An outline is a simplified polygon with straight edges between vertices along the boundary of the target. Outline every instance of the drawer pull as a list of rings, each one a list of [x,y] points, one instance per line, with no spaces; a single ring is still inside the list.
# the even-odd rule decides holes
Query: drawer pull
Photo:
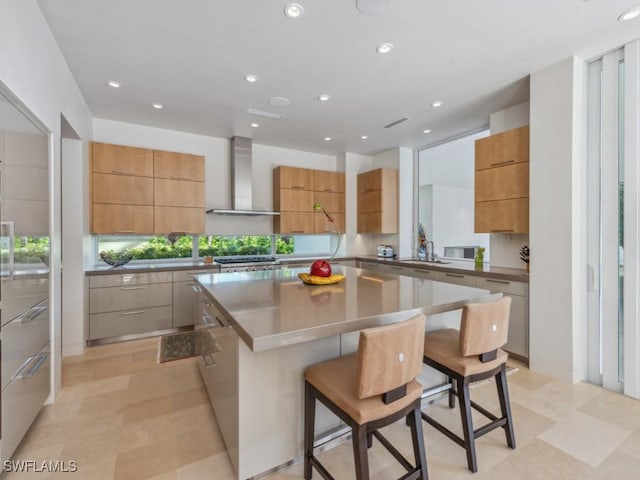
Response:
[[[303,230],[291,230],[291,233],[305,233],[305,231]]]
[[[135,230],[115,230],[117,231],[113,231],[113,233],[118,234],[131,234],[135,233]]]
[[[226,321],[226,320],[218,316],[215,316],[215,318],[221,326],[221,327],[225,327],[225,328],[230,326]]]
[[[211,316],[207,315],[206,315],[201,316],[201,317],[203,324],[207,325],[211,325]]]
[[[292,186],[289,188],[299,190],[303,190],[306,188],[303,186]]]
[[[133,311],[125,312],[121,312],[121,316],[137,315],[145,313],[144,309],[139,311]]]
[[[515,163],[515,160],[507,160],[505,161],[493,163],[490,165],[494,166],[498,166],[507,165],[513,163]]]
[[[434,272],[428,270],[414,269],[413,270],[414,272],[428,275],[432,275]]]
[[[37,360],[34,365],[29,371],[25,373],[21,373],[17,378],[18,379],[26,379],[31,377],[35,375],[47,358],[47,355],[44,355],[44,354],[37,357],[33,357],[33,358],[37,358]]]
[[[396,270],[402,270],[403,268],[404,267],[396,266],[392,266],[389,268]]]
[[[194,284],[191,284],[192,286],[193,291],[197,293],[201,293],[202,291],[201,287],[198,286]]]
[[[129,172],[121,170],[112,170],[112,172],[113,174],[130,176],[134,176],[136,174],[133,172]]]
[[[145,288],[144,286],[129,286],[125,287],[121,287],[122,292],[123,291],[126,291],[141,290]]]
[[[507,285],[511,283],[512,282],[507,281],[491,279],[485,279],[486,282],[496,283],[503,284],[507,284]]]
[[[211,354],[203,354],[202,357],[205,364],[206,368],[212,368],[216,366],[216,363]]]
[[[170,179],[177,180],[193,180],[192,177],[182,176],[178,176],[172,175],[171,174]]]
[[[322,191],[326,192],[335,193],[336,191],[336,190],[328,188],[324,188],[324,190]]]
[[[447,273],[444,275],[451,277],[459,278],[463,278],[466,276],[458,274]]]
[[[503,230],[498,229],[494,229],[490,231],[492,232],[490,233],[512,233],[515,231],[512,229],[501,229]]]
[[[48,310],[48,308],[46,307],[32,307],[31,309],[20,318],[17,323],[19,323],[24,324],[29,323],[35,319],[37,317]],[[29,311],[31,313],[27,314]]]

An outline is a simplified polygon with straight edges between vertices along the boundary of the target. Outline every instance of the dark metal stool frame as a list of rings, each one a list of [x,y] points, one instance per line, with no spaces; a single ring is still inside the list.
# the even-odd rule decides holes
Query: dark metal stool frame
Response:
[[[477,462],[475,446],[475,439],[499,427],[504,428],[507,443],[510,448],[515,449],[516,445],[506,377],[506,362],[491,370],[465,377],[425,356],[422,362],[442,372],[448,376],[451,387],[448,392],[449,408],[455,408],[455,395],[457,395],[460,403],[460,412],[464,437],[460,437],[428,415],[423,412],[421,418],[466,450],[468,467],[473,473],[477,472]],[[469,385],[474,382],[487,379],[494,376],[501,410],[501,418],[496,416],[470,399]],[[492,421],[474,431],[473,427],[471,407]]]
[[[312,479],[312,466],[316,469],[325,480],[335,480],[313,453],[313,448],[315,425],[315,403],[317,399],[343,421],[351,427],[356,479],[361,480],[369,480],[368,448],[372,447],[372,439],[374,435],[408,472],[397,480],[428,480],[427,467],[421,421],[421,397],[404,408],[388,416],[360,425],[352,418],[311,384],[305,381],[304,474],[304,478],[308,480]],[[406,422],[410,427],[416,466],[412,464],[377,430],[394,422],[406,416]]]

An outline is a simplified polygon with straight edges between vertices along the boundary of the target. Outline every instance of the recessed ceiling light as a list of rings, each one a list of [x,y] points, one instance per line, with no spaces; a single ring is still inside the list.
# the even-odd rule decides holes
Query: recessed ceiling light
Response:
[[[440,101],[434,101],[431,105],[433,106],[431,107],[437,108],[442,106],[444,102],[439,100]]]
[[[327,141],[331,141],[331,137],[324,137],[324,140]]]
[[[367,135],[363,135],[360,137],[363,141],[364,140],[368,139],[368,136]]]
[[[298,18],[302,16],[304,12],[304,11],[303,7],[299,4],[295,3],[291,3],[291,4],[286,5],[284,9],[284,14],[289,18]]]
[[[154,109],[158,109],[158,110],[163,108],[163,105],[159,103],[152,103],[152,105],[151,105]]]
[[[259,77],[255,75],[251,74],[249,74],[244,76],[245,81],[246,81],[250,83],[254,83],[258,81]]]
[[[120,88],[121,85],[120,82],[111,80],[113,81],[108,81],[107,83],[110,87],[115,88]]]
[[[271,97],[268,102],[269,104],[273,106],[284,107],[288,106],[290,104],[290,100],[284,97],[276,96],[275,97]]]
[[[424,132],[423,133],[427,134],[432,132],[431,131],[430,129],[426,129],[422,131]]]
[[[254,128],[258,128],[259,126],[259,124],[257,123],[251,123],[250,126]]]
[[[381,43],[376,49],[377,53],[382,54],[386,54],[390,52],[393,48],[393,44],[389,43]]]
[[[322,94],[318,96],[318,100],[322,102],[325,102],[329,100],[330,99],[330,95],[328,94]]]
[[[636,7],[622,14],[618,17],[618,21],[621,22],[627,21],[635,18],[639,16],[640,14],[640,7]]]

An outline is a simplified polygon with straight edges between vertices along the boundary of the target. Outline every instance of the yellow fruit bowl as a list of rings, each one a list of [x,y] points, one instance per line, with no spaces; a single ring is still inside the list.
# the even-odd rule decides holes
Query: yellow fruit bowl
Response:
[[[306,273],[299,273],[298,276],[302,281],[304,283],[310,285],[329,285],[338,283],[344,279],[344,275],[338,274],[334,274],[327,277],[316,276]]]

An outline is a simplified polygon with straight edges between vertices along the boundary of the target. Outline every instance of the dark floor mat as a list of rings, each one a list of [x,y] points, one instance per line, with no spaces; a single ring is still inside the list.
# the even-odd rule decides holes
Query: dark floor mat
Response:
[[[202,351],[202,333],[198,331],[190,331],[188,332],[180,333],[162,336],[160,342],[158,356],[158,363],[162,363],[201,355]]]

